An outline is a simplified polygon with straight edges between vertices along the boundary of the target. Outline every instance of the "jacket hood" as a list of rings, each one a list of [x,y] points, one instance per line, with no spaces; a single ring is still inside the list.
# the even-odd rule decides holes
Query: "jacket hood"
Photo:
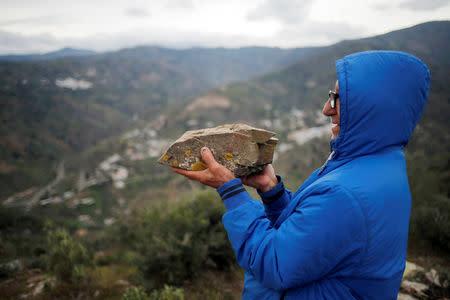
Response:
[[[377,152],[389,147],[396,146],[403,147],[407,144],[414,129],[422,114],[427,100],[430,82],[430,72],[426,65],[420,60],[414,56],[406,53],[394,51],[368,51],[350,55],[336,61],[337,76],[339,81],[340,121],[340,131],[337,139],[331,141],[331,147],[335,152],[336,159],[350,158]]]

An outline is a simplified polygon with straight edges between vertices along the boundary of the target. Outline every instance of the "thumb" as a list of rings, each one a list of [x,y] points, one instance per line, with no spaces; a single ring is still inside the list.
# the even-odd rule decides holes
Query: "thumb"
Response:
[[[206,166],[211,167],[217,164],[217,163],[211,151],[208,147],[204,147],[202,148],[201,149],[201,154],[203,161],[208,165]]]

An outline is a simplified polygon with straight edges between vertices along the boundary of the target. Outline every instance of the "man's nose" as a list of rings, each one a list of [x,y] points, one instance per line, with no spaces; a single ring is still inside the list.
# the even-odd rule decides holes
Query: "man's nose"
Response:
[[[322,113],[326,116],[330,116],[336,114],[336,110],[332,108],[331,107],[330,99],[329,99],[325,102]]]

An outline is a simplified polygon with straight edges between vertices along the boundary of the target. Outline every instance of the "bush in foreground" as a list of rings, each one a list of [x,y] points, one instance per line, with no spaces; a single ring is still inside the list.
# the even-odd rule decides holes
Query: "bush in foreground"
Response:
[[[62,229],[57,229],[48,232],[47,238],[48,246],[48,251],[46,257],[46,263],[47,269],[55,275],[60,280],[67,283],[74,283],[72,284],[80,283],[86,279],[86,268],[92,264],[92,259],[88,254],[86,249],[83,245],[72,238],[66,230]]]
[[[223,204],[214,192],[205,192],[198,195],[193,199],[184,203],[171,208],[166,205],[161,205],[134,215],[120,223],[117,229],[122,243],[130,246],[140,253],[141,258],[140,269],[146,281],[146,286],[150,288],[158,287],[160,288],[167,284],[179,286],[186,280],[196,278],[204,269],[224,270],[235,264],[234,255],[221,220],[224,210]]]

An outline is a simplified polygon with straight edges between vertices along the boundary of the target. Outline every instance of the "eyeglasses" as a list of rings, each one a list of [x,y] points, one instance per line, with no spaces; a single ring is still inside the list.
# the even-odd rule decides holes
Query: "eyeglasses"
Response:
[[[334,92],[330,90],[328,96],[330,100],[331,108],[334,109],[336,108],[336,101],[339,97],[339,94]]]

